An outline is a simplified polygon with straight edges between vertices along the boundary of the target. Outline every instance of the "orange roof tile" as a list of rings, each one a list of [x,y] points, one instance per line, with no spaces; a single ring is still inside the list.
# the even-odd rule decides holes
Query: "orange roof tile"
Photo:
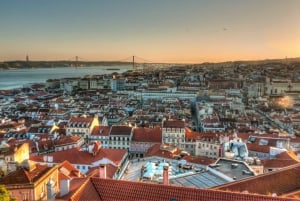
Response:
[[[68,161],[66,160],[64,161],[60,164],[59,165],[59,172],[60,172],[67,176],[71,178],[84,177],[85,175],[83,174]]]
[[[91,133],[92,136],[109,136],[110,127],[108,126],[95,126]]]
[[[282,153],[281,153],[276,156],[276,159],[261,160],[261,161],[265,168],[279,168],[286,167],[291,165],[298,164],[300,161],[296,155],[292,152],[291,151],[287,151]]]
[[[271,195],[269,194],[275,193],[279,196],[295,191],[300,189],[299,174],[300,176],[300,163],[275,171],[253,177],[251,177],[231,183],[226,184],[215,188],[215,189],[229,191],[236,191],[240,192],[247,191],[251,193],[266,195]]]
[[[181,120],[167,120],[163,121],[163,128],[185,128],[185,122]]]
[[[72,148],[74,149],[70,149],[51,153],[46,154],[48,156],[53,156],[53,163],[60,163],[66,160],[67,160],[72,164],[82,164],[89,165],[95,162],[104,158],[106,158],[110,160],[116,164],[117,165],[119,164],[124,156],[127,152],[127,150],[123,149],[100,149],[98,153],[94,156],[90,153],[86,151],[81,151],[77,148]],[[43,155],[39,155],[30,157],[30,160],[37,162],[44,162],[43,158],[45,154]]]
[[[161,149],[162,144],[155,144],[149,148],[145,155],[145,157],[156,156],[160,157],[173,159],[176,155],[180,154],[182,150],[175,148],[175,152],[173,152],[163,149]]]
[[[281,200],[290,201],[295,199],[292,199],[267,196],[248,194],[229,192],[220,191],[216,190],[202,189],[174,186],[148,183],[138,182],[132,182],[128,181],[107,179],[95,178],[90,178],[86,184],[83,190],[71,199],[73,201],[87,201],[102,200],[109,201],[128,200],[158,201],[183,200],[228,201],[262,201],[260,200],[269,201],[277,201]]]
[[[118,169],[118,168],[110,164],[106,164],[106,177],[109,178],[113,178],[114,175]],[[87,171],[87,176],[92,176],[97,177],[101,176],[99,174],[99,165],[98,167],[94,167],[90,168],[88,172]]]
[[[151,128],[139,127],[134,129],[133,134],[132,141],[145,142],[153,142],[160,143],[162,139],[162,131],[160,127]]]
[[[189,128],[185,128],[185,137],[187,141],[191,140],[195,141],[193,140],[196,140],[199,133],[195,132]]]
[[[264,153],[269,153],[270,149],[270,146],[265,145],[261,145],[254,143],[248,143],[246,144],[249,151],[252,151]]]
[[[84,123],[92,123],[92,122],[94,119],[94,117],[72,117],[69,122],[70,123],[75,123],[79,122]]]
[[[71,197],[76,195],[78,191],[80,188],[81,187],[88,181],[88,178],[75,178],[70,181],[70,186],[69,193],[65,195],[61,196],[60,195],[59,193],[56,197],[56,199],[61,200],[71,200]]]
[[[112,126],[111,128],[110,135],[130,135],[132,131],[133,128],[128,126]]]
[[[36,164],[34,169],[30,171],[24,168],[20,169],[17,170],[11,173],[4,177],[0,178],[0,184],[10,185],[15,184],[28,184],[36,181],[40,178],[47,172],[52,168],[45,165],[42,165]]]
[[[60,135],[59,138],[55,139],[54,141],[54,145],[56,146],[63,145],[67,144],[76,143],[82,139],[78,136],[70,136]]]

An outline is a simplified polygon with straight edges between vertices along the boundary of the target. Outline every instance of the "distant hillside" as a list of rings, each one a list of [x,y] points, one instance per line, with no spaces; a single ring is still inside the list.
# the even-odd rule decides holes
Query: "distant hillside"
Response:
[[[106,66],[125,65],[129,65],[132,63],[131,62],[109,61],[55,61],[23,61],[19,60],[17,61],[7,61],[0,63],[0,69],[7,69],[36,68],[46,68],[59,67],[80,66]],[[235,61],[217,62],[205,62],[201,64],[217,64],[221,65],[223,64],[225,65],[234,63],[237,64],[249,64],[247,65],[256,64],[277,63],[299,63],[300,61],[300,57],[299,57],[294,58],[275,59],[255,60],[239,60]]]
[[[10,69],[15,68],[13,69],[32,68],[45,68],[60,67],[79,66],[106,66],[123,65],[127,65],[131,64],[131,62],[127,62],[109,61],[77,61],[79,62],[71,61],[6,61],[8,62],[4,62],[0,63],[0,69]]]

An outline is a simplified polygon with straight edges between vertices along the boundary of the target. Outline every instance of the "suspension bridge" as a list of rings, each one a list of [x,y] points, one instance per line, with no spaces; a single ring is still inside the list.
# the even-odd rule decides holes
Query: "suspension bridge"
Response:
[[[110,61],[103,61],[93,62],[78,56],[75,56],[68,59],[69,63],[70,62],[72,67],[79,67],[83,64],[86,63],[99,64],[104,63],[102,64],[113,63],[124,63],[131,64],[132,66],[132,70],[135,71],[141,70],[145,71],[149,70],[160,67],[161,69],[162,65],[163,64],[156,63],[150,60],[137,56],[130,56],[122,59]]]

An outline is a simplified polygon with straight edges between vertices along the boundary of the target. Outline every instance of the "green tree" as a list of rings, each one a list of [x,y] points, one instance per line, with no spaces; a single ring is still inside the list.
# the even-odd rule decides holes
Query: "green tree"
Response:
[[[16,201],[16,199],[11,197],[10,194],[10,192],[4,187],[6,186],[0,185],[0,201]]]

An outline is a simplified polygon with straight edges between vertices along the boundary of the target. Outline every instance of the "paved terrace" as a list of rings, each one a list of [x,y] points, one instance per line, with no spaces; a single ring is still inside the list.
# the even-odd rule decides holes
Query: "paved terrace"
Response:
[[[208,188],[220,185],[227,183],[231,181],[226,176],[222,177],[222,173],[217,174],[213,171],[208,171],[206,166],[192,163],[188,163],[189,165],[193,165],[193,169],[187,170],[188,169],[179,168],[179,160],[166,159],[158,157],[147,157],[147,158],[131,160],[124,173],[121,178],[121,180],[134,181],[141,181],[141,171],[143,166],[150,163],[169,163],[169,176],[170,184],[172,185],[189,187],[204,188]],[[144,180],[147,182],[159,182],[163,179],[159,177],[152,180]]]

